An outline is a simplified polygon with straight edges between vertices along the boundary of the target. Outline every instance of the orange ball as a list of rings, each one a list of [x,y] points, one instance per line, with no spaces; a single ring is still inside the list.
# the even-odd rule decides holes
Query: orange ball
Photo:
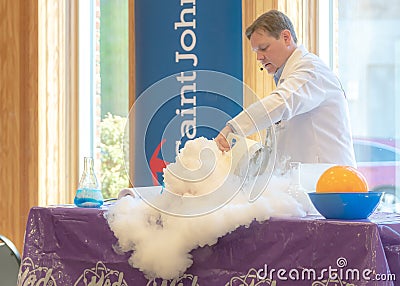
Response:
[[[368,192],[368,185],[366,180],[364,176],[358,170],[353,167],[349,166],[334,166],[327,169],[320,177],[317,183],[316,188],[316,193],[324,193],[341,192],[339,193],[348,192]]]

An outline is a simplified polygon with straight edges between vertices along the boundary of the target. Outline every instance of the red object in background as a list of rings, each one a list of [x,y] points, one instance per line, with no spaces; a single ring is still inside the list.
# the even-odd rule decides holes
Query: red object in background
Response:
[[[157,173],[163,173],[163,169],[167,166],[165,165],[169,164],[169,163],[157,157],[160,151],[162,146],[166,141],[166,139],[163,139],[158,145],[153,153],[149,163],[152,175],[153,184],[156,186],[156,185],[160,185],[159,180],[158,182],[158,177]]]
[[[400,172],[400,149],[396,147],[396,141],[387,139],[361,138],[356,138],[354,141],[354,147],[358,169],[366,178],[371,191],[377,191],[382,190],[386,191],[390,190],[394,193],[396,189],[396,172]]]

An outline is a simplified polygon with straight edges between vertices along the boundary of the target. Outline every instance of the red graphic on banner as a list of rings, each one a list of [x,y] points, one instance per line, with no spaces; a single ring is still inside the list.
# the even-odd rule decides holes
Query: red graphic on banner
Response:
[[[152,175],[153,184],[155,185],[159,185],[157,173],[161,173],[164,171],[163,170],[169,162],[167,162],[157,157],[160,151],[162,146],[166,141],[166,139],[163,139],[157,147],[153,153],[153,154],[150,160],[150,168]]]

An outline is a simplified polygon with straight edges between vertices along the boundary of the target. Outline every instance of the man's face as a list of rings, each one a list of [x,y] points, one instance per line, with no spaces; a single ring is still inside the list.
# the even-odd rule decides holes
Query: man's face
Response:
[[[280,38],[276,39],[268,34],[269,33],[261,29],[256,29],[253,33],[250,38],[250,42],[252,49],[257,55],[257,59],[267,71],[270,74],[274,74],[278,68],[284,64],[289,56],[288,52],[287,43],[286,31],[282,31]]]

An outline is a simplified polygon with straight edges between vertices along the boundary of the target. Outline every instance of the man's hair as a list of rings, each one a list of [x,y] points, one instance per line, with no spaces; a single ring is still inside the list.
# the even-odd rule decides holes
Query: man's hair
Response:
[[[293,39],[296,44],[297,40],[296,34],[294,30],[293,25],[289,18],[283,13],[279,11],[275,10],[271,10],[259,16],[246,30],[245,33],[247,38],[250,39],[251,35],[258,29],[261,29],[267,32],[276,39],[280,39],[280,35],[283,30],[289,30]]]

